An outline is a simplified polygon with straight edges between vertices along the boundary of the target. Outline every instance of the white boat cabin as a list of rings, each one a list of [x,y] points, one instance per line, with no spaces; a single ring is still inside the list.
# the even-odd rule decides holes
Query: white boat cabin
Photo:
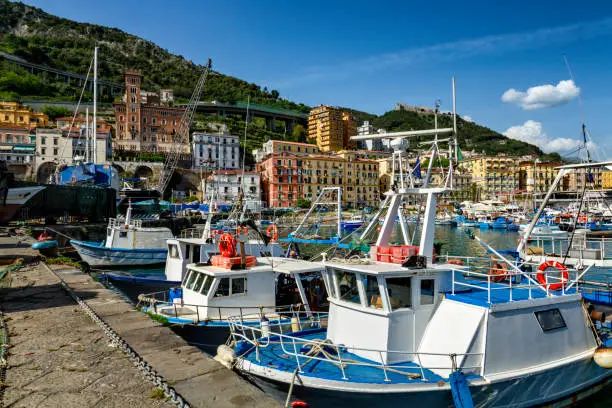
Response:
[[[167,240],[168,254],[165,267],[166,280],[180,282],[183,280],[188,264],[197,263],[208,263],[213,255],[219,255],[218,244],[213,240],[207,240],[199,238],[178,238]],[[276,242],[272,242],[267,245],[258,240],[252,239],[245,241],[245,254],[260,257],[278,257],[283,255],[283,248]]]
[[[280,273],[295,279],[296,288],[300,295],[301,301],[307,311],[309,310],[308,301],[301,278],[310,274],[320,274],[323,268],[320,264],[305,261],[283,258],[271,257],[269,258],[259,258],[256,266],[240,270],[231,270],[209,265],[195,264],[188,265],[186,274],[181,286],[182,290],[182,302],[184,308],[198,308],[198,315],[200,320],[213,319],[221,319],[242,314],[252,314],[261,312],[272,313],[277,306],[289,306],[276,304],[277,287],[277,278]]]
[[[115,219],[111,219],[107,228],[106,238],[104,244],[105,248],[140,249],[162,249],[166,248],[166,241],[173,238],[172,230],[164,227],[143,228],[140,220],[131,220],[128,218],[125,222]]]

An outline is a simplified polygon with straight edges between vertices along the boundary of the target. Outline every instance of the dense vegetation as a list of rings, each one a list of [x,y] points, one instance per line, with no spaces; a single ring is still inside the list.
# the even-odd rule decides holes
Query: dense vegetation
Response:
[[[8,52],[30,62],[76,73],[86,74],[91,62],[95,45],[99,45],[99,74],[102,79],[122,84],[122,74],[126,68],[139,70],[145,74],[143,88],[151,90],[172,87],[177,97],[189,98],[203,67],[178,55],[173,54],[151,42],[117,29],[73,21],[51,15],[37,8],[6,0],[0,0],[0,51]],[[309,112],[309,107],[280,98],[279,92],[229,76],[214,72],[204,90],[202,99],[226,102],[245,101],[250,94],[252,102],[304,112]],[[0,91],[6,96],[21,96],[38,95],[74,98],[75,94],[74,88],[54,82],[54,78],[32,78],[26,74],[22,81],[14,75],[6,62],[0,69]]]
[[[464,150],[474,150],[479,153],[494,155],[501,153],[505,153],[509,155],[516,155],[535,154],[542,155],[542,151],[534,145],[508,138],[490,129],[472,122],[466,121],[458,117],[457,122],[459,146]],[[399,131],[429,129],[433,128],[435,119],[433,114],[425,114],[408,111],[399,111],[393,110],[371,120],[372,125],[377,128],[382,128],[388,131]],[[443,128],[452,127],[452,116],[442,113],[438,118],[438,127]],[[411,143],[411,147],[415,148],[418,143],[432,138],[431,137],[418,139]]]
[[[189,98],[203,68],[182,56],[173,54],[151,42],[117,29],[73,21],[51,15],[37,8],[6,0],[0,0],[0,50],[34,63],[76,73],[86,74],[92,59],[94,45],[100,47],[99,72],[100,77],[111,82],[123,83],[122,75],[125,69],[137,69],[145,74],[143,88],[148,90],[173,89],[178,100]],[[22,97],[32,98],[77,100],[81,92],[78,87],[56,79],[54,75],[33,75],[26,70],[4,60],[0,66],[0,99],[16,100]],[[278,90],[273,90],[213,71],[208,80],[201,99],[225,102],[244,102],[250,96],[252,102],[280,108],[309,112],[308,106],[281,98]],[[460,119],[458,124],[460,148],[494,155],[502,152],[511,155],[535,154],[542,155],[541,150],[535,146],[508,138],[488,128]],[[379,116],[347,108],[355,117],[360,125],[366,119],[375,127],[393,131],[426,129],[433,128],[434,115],[403,111],[391,111]],[[272,132],[265,128],[265,124],[255,121],[247,127],[247,141],[243,149],[250,152],[269,139],[282,139],[292,141],[306,141],[304,126],[298,125],[290,135],[283,131]],[[215,121],[225,123],[232,134],[244,135],[245,122],[237,117],[222,118],[211,116],[199,116],[194,129],[207,129],[207,123]],[[439,127],[452,127],[452,118],[447,115],[439,115]],[[561,160],[558,154],[544,155],[546,160]],[[53,118],[66,113],[51,110],[47,113]],[[102,102],[112,102],[110,95],[101,95]],[[84,94],[85,100],[92,100],[89,93]]]

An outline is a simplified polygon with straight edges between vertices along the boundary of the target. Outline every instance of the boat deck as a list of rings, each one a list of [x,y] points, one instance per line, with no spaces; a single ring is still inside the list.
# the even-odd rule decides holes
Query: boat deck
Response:
[[[296,342],[296,347],[302,371],[299,376],[308,376],[333,381],[337,381],[382,384],[404,384],[428,382],[435,383],[446,380],[430,370],[420,367],[417,363],[409,362],[395,363],[391,365],[383,365],[379,362],[366,359],[344,350],[340,349],[339,355],[342,361],[343,371],[336,359],[325,358],[322,354],[317,355],[322,359],[311,359],[303,354],[311,350],[308,341],[324,341],[326,337],[326,329],[315,329],[291,334],[304,342]],[[282,345],[278,336],[272,336],[268,346],[258,348],[260,352],[256,353],[251,343],[242,341],[236,349],[236,355],[244,354],[243,359],[255,365],[280,370],[291,374],[299,367],[294,352],[294,347],[292,342],[285,339]],[[335,347],[324,347],[327,354],[337,358],[338,354]],[[260,346],[267,344],[265,339],[259,339]],[[473,375],[467,378],[480,378],[479,376]]]
[[[490,292],[487,281],[472,279],[465,279],[465,285],[455,287],[455,294],[446,294],[446,299],[455,300],[461,302],[483,307],[490,307],[491,305],[502,304],[512,302],[546,298],[547,296],[546,292],[533,285],[529,288],[524,282],[519,285],[513,285],[511,289],[508,283],[491,283]],[[551,290],[550,292],[553,296],[572,295],[578,293],[574,287],[564,292],[560,290]],[[458,292],[458,290],[465,290],[463,286],[468,286],[472,289],[470,291]]]

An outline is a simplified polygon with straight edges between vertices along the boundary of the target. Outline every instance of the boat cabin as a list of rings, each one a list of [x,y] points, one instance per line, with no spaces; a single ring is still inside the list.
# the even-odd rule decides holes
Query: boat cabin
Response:
[[[107,248],[142,249],[158,249],[166,247],[166,240],[173,238],[172,230],[164,227],[146,228],[142,227],[142,220],[130,220],[129,218],[124,222],[117,219],[111,219],[107,228],[106,239],[104,245]]]
[[[168,254],[165,267],[165,271],[166,279],[170,281],[182,282],[187,268],[187,264],[209,263],[213,255],[219,255],[218,244],[212,240],[207,240],[200,238],[178,238],[167,240]],[[283,255],[283,249],[278,243],[272,242],[266,246],[261,241],[252,239],[245,242],[245,251],[246,255],[260,256],[265,257],[272,256],[277,257]]]
[[[182,290],[182,302],[184,308],[196,308],[199,320],[215,320],[243,314],[254,314],[262,311],[266,313],[273,313],[275,307],[288,305],[278,305],[276,301],[277,278],[281,275],[285,275],[295,282],[295,289],[299,296],[299,303],[303,304],[306,310],[309,311],[309,303],[307,294],[301,279],[310,274],[320,274],[323,267],[319,264],[298,260],[274,257],[259,258],[256,266],[246,269],[232,270],[210,265],[198,264],[189,264],[181,286]]]
[[[446,292],[451,289],[451,270],[433,265],[425,269],[411,270],[400,265],[380,262],[360,265],[348,264],[336,264],[331,262],[326,264],[326,269],[323,275],[326,287],[329,294],[329,323],[327,337],[335,343],[362,349],[404,351],[408,353],[416,352],[432,314]],[[403,355],[396,353],[391,354],[383,353],[384,363],[411,360],[410,354]],[[378,352],[361,351],[363,357],[380,361],[381,357]]]

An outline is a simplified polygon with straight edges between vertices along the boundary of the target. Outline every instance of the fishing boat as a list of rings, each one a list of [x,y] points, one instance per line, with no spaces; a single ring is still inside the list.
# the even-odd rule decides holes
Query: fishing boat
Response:
[[[418,406],[441,407],[455,406],[524,407],[553,403],[561,405],[582,399],[611,382],[612,372],[594,359],[597,350],[605,346],[603,333],[595,328],[584,309],[576,284],[586,271],[542,270],[528,274],[498,253],[508,271],[501,274],[492,274],[457,265],[435,263],[433,250],[435,209],[438,197],[446,189],[425,187],[403,188],[387,192],[385,220],[369,257],[344,261],[323,261],[323,279],[329,295],[329,314],[326,327],[290,332],[279,325],[266,329],[248,327],[236,316],[230,318],[234,350],[231,363],[252,381],[289,402],[293,396],[315,406],[330,406],[339,402],[350,407],[389,406]],[[427,203],[418,251],[404,240],[404,245],[390,245],[396,214],[405,195],[426,195]],[[401,133],[402,137],[423,135],[424,131]],[[399,134],[379,134],[371,138],[399,137]],[[368,225],[366,231],[376,228],[377,223]]]
[[[363,226],[365,222],[365,218],[363,215],[359,214],[355,214],[348,220],[346,220],[340,221],[340,226],[344,232],[351,232],[362,227]]]
[[[132,219],[132,206],[129,205],[124,222],[115,218],[109,220],[106,239],[101,242],[70,240],[70,244],[75,248],[82,260],[91,267],[110,266],[137,266],[161,264],[165,262],[168,252],[166,241],[174,237],[171,230],[164,227],[148,228],[142,226],[142,221]]]
[[[139,304],[145,312],[158,316],[173,324],[181,325],[180,334],[209,352],[214,352],[219,344],[224,343],[229,334],[228,317],[238,315],[245,326],[258,327],[263,324],[285,325],[289,331],[292,324],[295,330],[313,325],[311,306],[320,311],[321,302],[326,298],[320,278],[322,266],[316,263],[300,260],[277,257],[256,257],[237,250],[235,238],[230,234],[225,234],[218,244],[222,255],[213,255],[212,264],[200,263],[190,263],[179,290],[172,290],[140,295]],[[243,242],[239,247],[244,248]],[[299,314],[300,310],[306,314]]]

